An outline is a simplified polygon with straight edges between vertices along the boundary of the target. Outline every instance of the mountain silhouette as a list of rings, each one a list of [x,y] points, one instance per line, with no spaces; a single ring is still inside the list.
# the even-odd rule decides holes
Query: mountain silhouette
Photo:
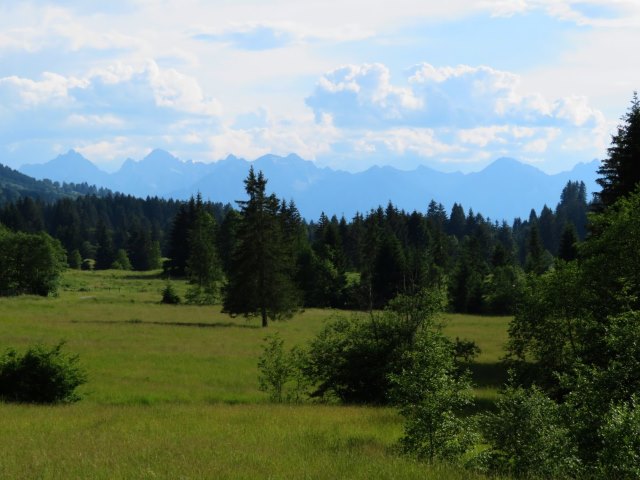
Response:
[[[287,200],[294,200],[302,215],[309,220],[317,219],[321,212],[350,218],[357,212],[365,212],[389,202],[402,209],[425,211],[431,199],[443,204],[448,211],[455,202],[495,220],[527,217],[532,207],[539,211],[543,205],[555,206],[567,181],[584,181],[589,193],[599,190],[595,181],[599,164],[597,160],[576,165],[571,171],[550,175],[534,167],[510,158],[499,158],[478,173],[445,173],[423,166],[410,171],[400,170],[390,166],[374,166],[364,171],[355,173],[319,167],[312,162],[293,154],[287,156],[265,155],[251,162],[231,155],[215,163],[184,162],[164,150],[156,149],[140,161],[127,159],[118,171],[108,174],[73,150],[44,164],[22,166],[20,171],[36,178],[60,181],[85,182],[141,197],[158,196],[167,198],[186,199],[200,191],[203,198],[218,202],[232,202],[245,198],[244,181],[251,165],[265,174],[268,190]]]

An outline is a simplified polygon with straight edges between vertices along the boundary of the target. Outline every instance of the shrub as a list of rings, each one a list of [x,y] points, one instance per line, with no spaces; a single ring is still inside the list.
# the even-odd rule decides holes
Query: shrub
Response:
[[[308,383],[302,372],[302,366],[306,359],[305,353],[299,348],[295,347],[287,353],[284,348],[284,341],[276,334],[264,338],[263,351],[258,361],[259,379],[259,386],[260,390],[268,393],[272,401],[277,402],[290,401],[297,402],[301,401],[307,391]]]
[[[116,254],[116,257],[111,266],[112,269],[125,270],[130,270],[132,269],[130,261],[128,256],[126,250],[122,249],[119,249]]]
[[[407,453],[428,461],[457,459],[471,448],[478,438],[473,423],[469,418],[462,415],[463,409],[473,404],[473,396],[469,373],[460,371],[456,365],[454,346],[440,331],[425,331],[418,339],[413,349],[405,353],[406,366],[400,374],[391,376],[394,384],[394,398],[400,407],[400,412],[404,419],[404,435],[401,440],[403,450]]]
[[[353,403],[385,403],[389,401],[390,382],[389,375],[401,373],[405,352],[412,349],[418,330],[432,327],[435,316],[442,309],[445,297],[440,290],[429,290],[410,297],[402,295],[395,298],[382,313],[372,313],[368,315],[355,315],[349,318],[339,317],[326,324],[324,328],[311,342],[305,372],[309,378],[317,387],[312,396],[335,396],[344,402]]]
[[[168,282],[162,292],[162,296],[161,303],[168,304],[181,304],[181,299],[175,290],[171,283]]]
[[[474,341],[465,339],[461,339],[457,336],[454,345],[454,355],[456,359],[460,362],[469,363],[476,357],[481,353],[481,350]]]
[[[602,447],[598,455],[597,471],[600,478],[608,478],[625,479],[640,478],[640,411],[637,407],[637,398],[634,394],[630,402],[612,406],[609,412],[605,415],[603,423],[598,432]]]
[[[15,350],[9,349],[0,359],[0,400],[7,402],[46,403],[74,402],[80,398],[75,391],[78,386],[86,383],[86,374],[78,365],[78,356],[69,355],[62,353],[63,342],[49,348],[38,345],[29,348],[23,355],[19,355]]]
[[[577,455],[577,450],[571,441],[570,431],[564,424],[559,406],[536,387],[526,388],[507,386],[497,403],[497,411],[480,417],[483,431],[490,448],[482,454],[480,461],[486,469],[495,473],[509,474],[518,478],[572,478],[578,476],[580,464]]]
[[[54,239],[45,233],[29,234],[21,232],[15,232],[1,231],[0,236],[0,295],[10,295],[31,294],[45,296],[56,292],[60,275],[67,266],[66,253],[58,240]]]

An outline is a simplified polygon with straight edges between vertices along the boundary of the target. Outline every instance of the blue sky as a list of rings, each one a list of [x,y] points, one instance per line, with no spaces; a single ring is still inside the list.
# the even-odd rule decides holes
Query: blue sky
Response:
[[[106,170],[115,170],[127,157],[141,158],[154,148],[165,148],[180,158],[211,162],[232,154],[252,159],[267,153],[296,153],[323,166],[358,171],[377,164],[409,169],[423,164],[441,170],[477,171],[500,156],[511,156],[550,172],[565,171],[577,163],[605,157],[610,137],[640,82],[640,56],[628,54],[640,43],[640,2],[628,0],[449,0],[445,2],[418,0],[332,0],[302,2],[290,0],[112,0],[108,2],[72,0],[10,0],[0,3],[0,162],[13,166],[43,162],[73,148]]]

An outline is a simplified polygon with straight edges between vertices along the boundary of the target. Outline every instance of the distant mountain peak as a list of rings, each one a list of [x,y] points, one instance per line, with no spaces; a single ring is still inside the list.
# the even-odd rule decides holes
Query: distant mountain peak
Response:
[[[152,162],[157,163],[161,162],[166,163],[171,163],[180,162],[180,160],[169,152],[165,150],[161,149],[154,149],[139,162],[143,163]]]

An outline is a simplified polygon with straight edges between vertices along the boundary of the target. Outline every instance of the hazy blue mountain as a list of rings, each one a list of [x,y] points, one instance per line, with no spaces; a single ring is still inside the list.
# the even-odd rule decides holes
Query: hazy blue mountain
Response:
[[[110,174],[101,171],[74,151],[45,164],[25,166],[22,171],[30,171],[36,177],[61,181],[68,177],[97,184],[114,190],[143,197],[149,195],[186,199],[198,192],[206,199],[222,202],[232,202],[245,198],[243,182],[252,163],[257,170],[262,170],[268,180],[267,189],[282,198],[294,200],[304,217],[308,219],[317,219],[322,211],[351,218],[357,211],[364,212],[390,201],[401,209],[425,211],[432,198],[443,204],[448,211],[455,202],[493,219],[510,221],[515,217],[528,217],[531,207],[539,211],[544,204],[555,207],[563,187],[570,180],[584,180],[589,193],[598,190],[595,180],[599,161],[576,165],[572,171],[549,175],[532,166],[507,158],[498,159],[481,171],[469,174],[440,172],[423,166],[411,171],[402,171],[389,166],[371,168],[363,172],[351,173],[320,167],[293,154],[287,156],[265,155],[252,162],[232,156],[214,163],[183,162],[164,150],[155,150],[139,162],[127,159],[116,173]],[[80,171],[86,172],[87,178],[70,177],[70,171],[75,168],[74,176]]]
[[[27,164],[20,167],[19,171],[29,176],[39,179],[48,179],[60,182],[86,183],[108,187],[109,175],[97,167],[90,161],[74,150],[70,150],[66,153],[62,154],[50,161],[43,164]]]
[[[196,162],[183,162],[169,153],[160,149],[155,149],[139,162],[130,159],[126,160],[118,171],[111,175],[110,181],[113,189],[141,197],[150,196],[166,196],[171,191],[188,188],[209,172],[213,164],[208,164]]]

